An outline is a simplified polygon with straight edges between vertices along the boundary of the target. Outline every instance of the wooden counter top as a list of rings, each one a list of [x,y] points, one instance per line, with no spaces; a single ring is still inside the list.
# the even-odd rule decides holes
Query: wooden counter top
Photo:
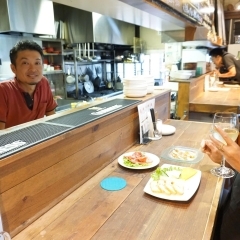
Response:
[[[150,177],[151,172],[155,169],[143,170],[132,170],[119,166],[116,159],[100,171],[34,222],[13,238],[13,240],[34,239],[62,240],[71,239],[71,240],[88,239],[139,239],[150,240],[168,239],[181,240],[192,239],[201,240],[199,239],[210,240],[222,185],[222,179],[216,177],[210,174],[209,170],[215,165],[206,155],[200,162],[191,166],[202,171],[202,177],[198,190],[190,200],[185,202],[171,201],[153,197],[143,192],[143,190]],[[130,151],[139,150],[153,153],[159,156],[164,149],[172,145],[178,145],[199,148],[201,140],[207,137],[210,131],[211,124],[197,122],[168,120],[167,123],[175,126],[177,130],[174,135],[164,136],[161,140],[152,142],[147,145],[136,145],[127,150]],[[117,176],[126,179],[127,183],[127,187],[119,191],[113,192],[103,190],[99,185],[102,179],[109,176]],[[174,164],[174,163],[161,159],[160,165],[167,163]],[[189,166],[188,164],[181,164],[184,166]],[[193,137],[193,132],[197,133]]]
[[[240,112],[240,88],[230,88],[230,90],[228,91],[224,91],[214,92],[208,91],[200,93],[197,97],[191,100],[189,106],[190,111],[197,112],[202,112],[213,113],[221,111],[230,111],[238,113]]]
[[[176,105],[176,110],[177,108],[176,115],[181,118],[185,113],[189,113],[186,119],[188,119],[190,113],[196,114],[205,113],[210,114],[214,113],[218,111],[229,111],[233,112],[238,113],[240,112],[239,108],[240,102],[240,88],[226,87],[230,89],[229,91],[205,91],[205,78],[207,81],[208,73],[200,77],[192,79],[188,81],[177,81],[179,85],[178,84],[178,89]],[[223,85],[218,85],[219,88],[223,87]]]
[[[71,113],[79,115],[81,108],[74,109],[58,114],[4,130],[0,137],[4,140],[5,134],[19,129],[19,131],[30,139],[41,136],[42,141],[23,149],[8,155],[0,160],[1,183],[0,193],[1,207],[1,213],[4,230],[9,232],[13,237],[42,215],[97,173],[104,168],[120,155],[139,141],[139,119],[137,106],[143,101],[155,98],[155,109],[157,112],[157,117],[164,121],[170,117],[170,90],[156,90],[153,94],[149,94],[145,97],[140,99],[133,104],[92,121],[86,122],[86,124],[69,129],[69,131],[63,132],[48,138],[44,138],[44,133],[48,134],[48,129],[56,126],[67,125],[63,124],[44,122],[50,120],[61,120],[60,117],[66,118],[72,120],[72,116],[64,116]],[[32,126],[30,134],[27,135],[24,127]],[[33,125],[40,122],[41,127],[46,127],[40,130]],[[84,108],[89,108],[93,102]]]
[[[102,98],[102,100],[96,100],[92,102],[88,102],[82,103],[79,101],[79,106],[75,108],[71,108],[67,110],[63,111],[60,112],[50,116],[39,119],[29,122],[16,126],[7,129],[1,130],[0,131],[0,135],[5,133],[9,133],[9,132],[24,128],[25,127],[33,125],[37,123],[41,123],[51,119],[58,118],[59,116],[63,116],[68,114],[71,113],[84,109],[109,101],[113,99],[130,99],[135,100],[146,101],[163,95],[170,92],[172,90],[168,89],[155,89],[154,92],[143,97],[135,98],[129,98],[124,96],[124,94],[120,94],[112,97],[106,98]]]

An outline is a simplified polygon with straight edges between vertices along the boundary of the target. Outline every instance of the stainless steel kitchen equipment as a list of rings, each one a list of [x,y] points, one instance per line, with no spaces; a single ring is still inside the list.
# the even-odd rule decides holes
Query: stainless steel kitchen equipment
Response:
[[[0,0],[0,33],[16,32],[21,34],[24,33],[30,34],[49,35],[55,35],[54,13],[53,8],[53,2],[46,0],[19,0],[17,1],[13,0]]]

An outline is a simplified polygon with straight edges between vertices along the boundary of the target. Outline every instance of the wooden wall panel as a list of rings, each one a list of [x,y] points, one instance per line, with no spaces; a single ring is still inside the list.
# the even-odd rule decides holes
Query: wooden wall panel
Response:
[[[57,137],[59,141],[51,140],[41,143],[47,147],[38,150],[38,145],[32,147],[29,155],[22,156],[15,161],[5,165],[0,169],[3,169],[1,176],[1,209],[4,225],[4,229],[15,235],[42,214],[48,210],[67,195],[90,178],[97,172],[122,153],[135,144],[138,139],[138,116],[136,106],[117,114],[113,114],[105,118],[69,132]]]

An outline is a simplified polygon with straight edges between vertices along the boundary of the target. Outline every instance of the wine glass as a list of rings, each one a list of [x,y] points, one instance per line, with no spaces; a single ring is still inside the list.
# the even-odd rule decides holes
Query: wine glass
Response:
[[[214,116],[213,122],[212,133],[213,137],[225,145],[227,145],[227,144],[220,134],[219,134],[215,128],[215,126],[217,126],[223,130],[234,142],[237,138],[239,133],[239,122],[237,114],[232,112],[216,112]],[[216,176],[224,178],[230,178],[234,176],[235,174],[234,170],[233,170],[229,168],[225,167],[225,159],[223,155],[221,165],[220,167],[216,167],[212,169],[211,168],[211,173]]]
[[[0,240],[11,240],[11,237],[9,233],[3,231],[1,232],[0,233]]]

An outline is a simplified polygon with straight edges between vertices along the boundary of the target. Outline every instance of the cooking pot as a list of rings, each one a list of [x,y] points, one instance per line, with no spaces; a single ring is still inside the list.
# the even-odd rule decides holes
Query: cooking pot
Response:
[[[70,74],[70,68],[68,68],[68,76],[66,77],[66,81],[68,84],[72,84],[75,83],[75,77],[74,76]]]
[[[54,48],[52,47],[47,47],[46,50],[47,53],[53,53],[54,52]]]
[[[94,91],[94,87],[92,82],[91,81],[88,81],[84,82],[84,89],[85,89],[87,93],[93,93]]]
[[[115,60],[118,61],[122,61],[122,56],[119,55],[115,57]]]
[[[130,58],[131,58],[131,52],[129,50],[125,50],[123,53],[123,55],[125,59]]]
[[[78,78],[78,79],[80,82],[84,82],[89,81],[89,76],[87,74],[83,74],[81,68],[80,69],[81,74]]]
[[[86,75],[90,76],[89,77],[89,81],[90,79],[92,82],[93,78],[93,74],[92,70],[88,67],[86,69]]]
[[[111,80],[106,80],[105,82],[106,88],[110,89],[113,88],[113,84]]]

